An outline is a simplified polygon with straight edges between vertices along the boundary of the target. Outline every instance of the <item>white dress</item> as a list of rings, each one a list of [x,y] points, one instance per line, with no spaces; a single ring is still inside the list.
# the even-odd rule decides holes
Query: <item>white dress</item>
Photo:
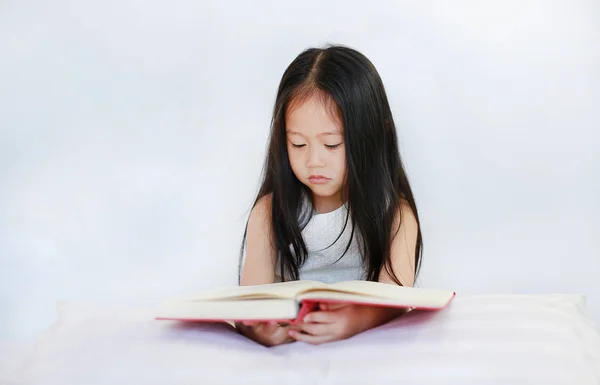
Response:
[[[319,214],[315,213],[302,231],[302,235],[308,252],[307,257],[299,272],[301,280],[310,280],[329,283],[351,280],[366,280],[366,272],[363,262],[356,232],[353,236],[352,243],[346,253],[342,256],[349,242],[352,231],[352,224],[349,218],[346,224],[347,206],[345,204],[332,212]],[[278,264],[276,270],[276,281],[281,281]]]

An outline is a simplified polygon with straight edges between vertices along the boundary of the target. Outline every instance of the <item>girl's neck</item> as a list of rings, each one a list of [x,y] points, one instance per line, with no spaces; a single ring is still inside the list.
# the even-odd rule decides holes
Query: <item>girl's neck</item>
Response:
[[[321,197],[313,194],[314,208],[317,214],[323,214],[335,211],[336,210],[341,207],[344,203],[340,196]]]

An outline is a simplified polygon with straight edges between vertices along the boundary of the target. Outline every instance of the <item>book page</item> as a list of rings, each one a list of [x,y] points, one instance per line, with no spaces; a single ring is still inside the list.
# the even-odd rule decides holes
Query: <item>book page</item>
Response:
[[[296,317],[298,309],[298,305],[295,300],[285,299],[272,299],[262,300],[258,300],[238,301],[237,300],[227,301],[168,301],[162,304],[159,308],[156,315],[156,319],[163,320],[196,321],[234,321],[255,320],[259,321],[270,320],[292,320]]]
[[[311,281],[290,281],[288,282],[283,282],[267,284],[247,286],[226,287],[206,291],[192,297],[186,298],[185,300],[197,301],[220,300],[262,299],[275,298],[289,299],[293,298],[299,293],[312,289],[324,289],[329,286],[323,283]]]
[[[299,298],[310,298],[315,296],[326,297],[333,299],[340,296],[335,293],[350,294],[365,297],[361,301],[367,301],[370,296],[373,303],[376,298],[383,299],[388,299],[396,301],[401,301],[407,304],[418,304],[426,307],[430,305],[436,307],[442,303],[446,303],[454,296],[454,292],[438,290],[409,287],[405,287],[393,284],[358,280],[337,283],[329,285],[323,291],[323,288],[312,288],[305,291]]]
[[[440,309],[446,306],[454,296],[453,292],[449,292],[444,295],[416,295],[376,296],[337,291],[325,290],[314,290],[299,295],[298,300],[302,302],[308,300],[316,302],[357,304],[360,305],[370,305],[391,307],[406,308],[431,309]]]

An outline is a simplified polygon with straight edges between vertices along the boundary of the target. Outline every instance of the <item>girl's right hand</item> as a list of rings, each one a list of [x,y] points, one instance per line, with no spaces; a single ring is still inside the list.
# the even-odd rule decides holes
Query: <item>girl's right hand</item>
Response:
[[[265,346],[269,347],[294,342],[295,340],[289,336],[289,331],[295,329],[295,327],[291,325],[281,326],[276,322],[267,322],[245,321],[241,323],[236,323],[236,328],[245,336]]]

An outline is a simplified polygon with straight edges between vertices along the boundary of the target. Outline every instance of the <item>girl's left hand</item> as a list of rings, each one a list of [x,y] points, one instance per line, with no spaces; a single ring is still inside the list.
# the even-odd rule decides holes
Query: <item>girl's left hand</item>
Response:
[[[306,315],[302,321],[296,325],[296,330],[290,330],[289,334],[293,339],[313,344],[319,344],[346,339],[368,328],[369,311],[371,307],[343,304],[319,304],[319,311],[314,311]]]

